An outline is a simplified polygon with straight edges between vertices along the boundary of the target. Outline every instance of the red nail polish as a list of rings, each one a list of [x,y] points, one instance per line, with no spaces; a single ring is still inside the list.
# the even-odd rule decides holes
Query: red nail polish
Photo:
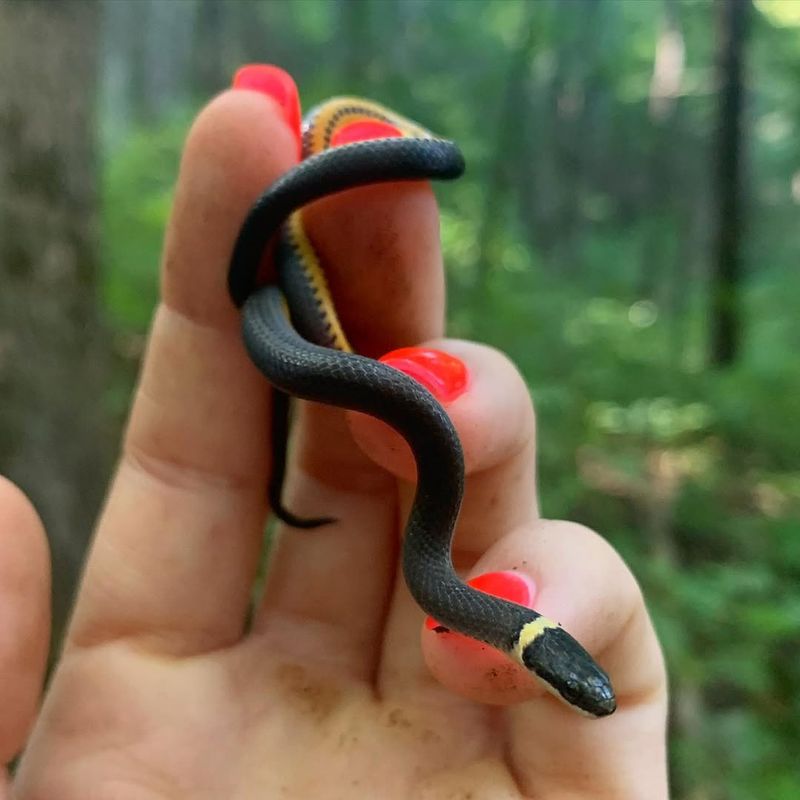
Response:
[[[331,139],[331,147],[340,146],[354,142],[372,139],[398,137],[402,136],[402,132],[391,124],[378,120],[365,120],[347,124],[335,132]]]
[[[277,66],[265,64],[250,64],[242,67],[235,74],[232,85],[234,89],[245,89],[260,92],[269,96],[276,101],[282,110],[287,124],[300,142],[301,110],[298,89],[291,75]]]
[[[458,358],[442,351],[419,347],[409,347],[392,351],[379,358],[381,362],[406,373],[424,386],[441,402],[449,402],[454,400],[467,389],[469,375],[466,365]]]
[[[536,593],[535,582],[528,576],[514,571],[509,570],[497,572],[485,573],[467,581],[468,585],[487,594],[505,599],[526,607],[532,606]],[[425,620],[426,629],[435,630],[444,628],[435,620],[429,616]]]

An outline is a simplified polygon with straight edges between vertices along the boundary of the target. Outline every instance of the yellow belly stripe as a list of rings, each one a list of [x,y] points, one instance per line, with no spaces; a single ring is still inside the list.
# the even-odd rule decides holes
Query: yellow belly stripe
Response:
[[[336,348],[345,352],[353,352],[336,313],[329,287],[325,275],[315,251],[302,225],[301,212],[295,211],[288,220],[288,233],[292,245],[298,253],[305,274],[319,305],[320,312],[329,327]]]
[[[434,138],[431,132],[409,119],[378,103],[361,98],[344,96],[333,98],[317,108],[305,132],[305,145],[309,155],[320,152],[328,148],[334,134],[341,128],[352,123],[370,120],[377,120],[391,124],[400,130],[404,136],[423,138]]]

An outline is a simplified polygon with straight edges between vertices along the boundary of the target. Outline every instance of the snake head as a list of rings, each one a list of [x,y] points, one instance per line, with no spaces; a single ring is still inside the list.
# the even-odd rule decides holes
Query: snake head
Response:
[[[520,654],[522,662],[545,686],[553,694],[575,710],[594,718],[607,716],[616,710],[616,698],[608,676],[596,663],[585,649],[560,626],[545,628],[525,645]]]

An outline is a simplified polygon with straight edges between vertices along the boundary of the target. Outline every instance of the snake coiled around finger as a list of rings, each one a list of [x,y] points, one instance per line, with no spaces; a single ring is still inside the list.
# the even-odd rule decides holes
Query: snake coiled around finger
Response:
[[[459,437],[446,411],[431,393],[412,378],[376,360],[353,353],[337,315],[321,262],[303,228],[302,207],[317,199],[358,186],[402,180],[457,179],[464,171],[464,159],[455,143],[434,136],[424,128],[372,101],[348,97],[332,99],[312,110],[304,122],[303,159],[267,189],[253,205],[239,233],[229,271],[229,291],[234,302],[242,308],[242,335],[250,357],[276,390],[273,408],[273,473],[269,498],[276,516],[295,527],[317,527],[333,521],[329,518],[306,519],[283,507],[281,499],[287,448],[289,396],[370,414],[390,425],[408,442],[417,464],[417,488],[405,530],[402,558],[404,579],[417,604],[444,628],[478,640],[500,650],[521,665],[555,695],[575,710],[596,718],[613,713],[617,702],[608,676],[581,645],[557,623],[531,609],[476,590],[460,579],[452,565],[451,548],[464,490],[464,461]],[[374,120],[395,130],[397,135],[336,145],[337,133],[348,125],[366,120]],[[273,245],[277,283],[259,285],[259,272],[265,252]]]

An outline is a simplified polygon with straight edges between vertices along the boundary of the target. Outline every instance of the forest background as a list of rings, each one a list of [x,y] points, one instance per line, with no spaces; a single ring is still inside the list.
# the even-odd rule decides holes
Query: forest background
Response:
[[[780,0],[311,0],[252,2],[234,0],[0,0],[0,469],[28,491],[48,525],[55,562],[56,633],[62,630],[78,571],[110,470],[156,298],[159,252],[183,139],[193,116],[243,62],[277,62],[297,77],[305,107],[335,93],[359,93],[382,101],[461,143],[469,166],[462,181],[438,189],[449,284],[451,334],[487,341],[509,353],[525,374],[538,409],[542,509],[547,516],[576,519],[602,532],[620,550],[641,582],[667,655],[671,679],[671,768],[674,797],[683,800],[796,800],[800,795],[800,372],[800,224],[800,1]]]

